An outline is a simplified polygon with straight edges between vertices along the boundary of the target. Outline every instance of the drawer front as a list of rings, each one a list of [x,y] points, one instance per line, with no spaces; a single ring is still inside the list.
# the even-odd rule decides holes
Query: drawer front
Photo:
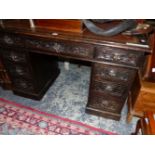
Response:
[[[109,81],[104,81],[100,82],[98,81],[94,81],[92,85],[92,86],[91,90],[101,93],[107,94],[118,97],[125,98],[126,100],[128,93],[128,86],[126,85],[120,84],[122,83],[117,83]]]
[[[117,81],[127,83],[131,81],[133,81],[134,78],[136,74],[136,71],[134,70],[129,69],[121,67],[118,67],[110,65],[96,64],[95,63],[93,67],[94,73],[93,72],[94,76],[95,81],[96,80],[100,80],[98,81],[104,80]]]
[[[97,109],[101,111],[103,110],[104,111],[112,112],[116,113],[120,113],[124,104],[122,101],[115,98],[114,98],[107,96],[103,95],[105,96],[96,95],[94,92],[90,97],[90,100],[87,106],[92,108]]]
[[[14,47],[14,45],[21,46],[23,47],[24,45],[24,38],[21,37],[16,35],[5,33],[6,34],[2,34],[4,33],[0,34],[0,43],[3,44],[11,46],[13,45]]]
[[[28,66],[14,63],[8,62],[10,61],[5,61],[6,66],[9,72],[12,77],[22,77],[30,79],[32,78],[32,74]]]
[[[27,60],[27,56],[26,52],[18,51],[20,50],[6,49],[1,49],[1,50],[3,54],[3,58],[6,60],[13,61],[11,62],[16,62],[25,63]]]
[[[11,46],[13,45],[16,46],[24,47],[29,48],[41,50],[47,50],[51,52],[65,54],[72,56],[77,56],[87,58],[93,58],[94,47],[90,45],[82,43],[78,43],[78,44],[70,42],[71,43],[65,42],[67,43],[58,41],[51,40],[41,39],[29,37],[25,36],[25,37],[19,35],[7,34],[0,34],[0,43],[5,44]]]
[[[122,64],[130,66],[137,67],[142,66],[140,65],[144,62],[140,61],[145,57],[143,53],[141,52],[131,51],[123,49],[114,48],[108,47],[98,47],[97,49],[96,47],[95,55],[95,59],[103,61],[115,63]]]
[[[31,48],[36,48],[42,50],[40,49],[45,50],[50,50],[51,52],[64,54],[83,57],[89,58],[93,58],[94,47],[86,44],[81,44],[81,45],[73,43],[68,43],[52,41],[50,40],[51,41],[37,39],[37,40],[30,38],[26,38],[25,41],[25,46]]]
[[[13,81],[13,85],[14,89],[25,91],[34,91],[34,86],[32,81],[30,80],[28,80],[20,78],[14,78]]]

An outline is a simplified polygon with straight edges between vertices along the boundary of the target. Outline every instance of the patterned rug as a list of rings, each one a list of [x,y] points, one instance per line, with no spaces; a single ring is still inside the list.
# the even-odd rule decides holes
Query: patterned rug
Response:
[[[27,106],[25,106],[0,98],[0,134],[7,135],[23,134],[25,135],[32,134],[36,135],[37,134],[50,135],[48,134],[55,135],[113,135],[114,133],[109,132],[102,129],[96,128],[82,123],[51,114],[40,111]]]

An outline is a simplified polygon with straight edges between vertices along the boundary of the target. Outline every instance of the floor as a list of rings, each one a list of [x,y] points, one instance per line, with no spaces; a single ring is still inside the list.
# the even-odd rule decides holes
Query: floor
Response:
[[[83,65],[79,67],[77,64],[70,63],[69,70],[64,69],[64,66],[62,62],[60,62],[59,65],[61,72],[59,76],[54,83],[49,89],[44,96],[41,101],[37,101],[29,99],[14,95],[11,91],[4,91],[1,87],[0,90],[0,97],[28,106],[50,113],[58,115],[67,118],[85,123],[96,127],[123,135],[127,135],[134,131],[135,129],[135,125],[137,121],[137,117],[133,118],[132,122],[129,124],[126,123],[127,107],[127,105],[125,105],[122,111],[122,116],[120,121],[115,121],[110,119],[106,119],[102,117],[99,117],[85,113],[85,107],[87,103],[89,86],[90,75],[91,69],[89,66]]]

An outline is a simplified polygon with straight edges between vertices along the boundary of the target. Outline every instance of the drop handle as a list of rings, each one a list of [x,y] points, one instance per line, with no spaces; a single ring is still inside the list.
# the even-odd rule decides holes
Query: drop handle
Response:
[[[54,43],[53,49],[58,53],[60,52],[61,45],[57,43]]]

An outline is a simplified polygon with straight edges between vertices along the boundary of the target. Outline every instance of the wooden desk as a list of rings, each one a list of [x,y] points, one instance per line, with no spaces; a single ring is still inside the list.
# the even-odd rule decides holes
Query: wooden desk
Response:
[[[92,72],[88,99],[88,103],[86,107],[86,112],[117,120],[119,120],[121,116],[121,111],[128,97],[128,94],[133,87],[138,90],[140,89],[137,84],[143,75],[145,71],[145,67],[147,62],[147,55],[151,53],[151,37],[147,38],[148,46],[143,47],[139,41],[140,38],[122,35],[118,35],[113,37],[103,37],[95,35],[86,30],[82,33],[76,33],[57,31],[37,28],[35,29],[30,29],[27,25],[19,26],[13,24],[0,29],[0,56],[4,63],[4,65],[12,82],[13,88],[13,92],[17,94],[31,98],[40,99],[54,80],[56,79],[59,73],[59,69],[57,63],[57,58],[60,57],[87,62],[91,63]],[[136,98],[135,94],[132,98]]]

